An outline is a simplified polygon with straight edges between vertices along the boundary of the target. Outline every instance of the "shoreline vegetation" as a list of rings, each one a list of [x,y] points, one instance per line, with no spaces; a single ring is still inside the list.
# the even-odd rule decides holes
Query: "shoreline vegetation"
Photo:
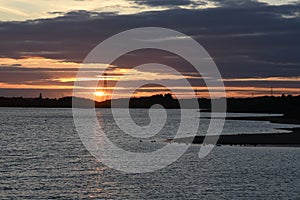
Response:
[[[117,108],[128,108],[128,101],[129,103],[129,108],[150,108],[154,105],[158,104],[167,109],[181,109],[179,108],[199,109],[203,112],[210,112],[211,102],[214,101],[215,103],[224,102],[224,98],[218,99],[197,98],[198,103],[197,107],[193,107],[195,99],[181,99],[179,100],[175,98],[170,94],[159,95],[155,95],[148,97],[142,97],[126,99],[120,99],[108,100],[101,102],[99,102],[87,99],[75,97],[65,97],[56,99],[43,98],[41,93],[38,98],[9,97],[0,97],[0,107],[31,107],[54,108],[72,108],[72,106],[76,104],[76,108],[111,108],[112,101]],[[238,118],[238,120],[265,120],[277,123],[293,123],[298,124],[300,120],[300,95],[296,96],[289,95],[287,96],[283,95],[278,97],[272,96],[266,96],[250,98],[227,98],[227,113],[260,113],[279,114],[283,114],[283,117],[250,117]],[[226,118],[230,120],[235,118]]]
[[[40,96],[36,98],[10,97],[0,97],[0,107],[24,107],[67,108],[72,108],[72,103],[75,101],[77,105],[82,105],[82,107],[89,106],[87,107],[94,106],[97,108],[110,108],[112,100],[118,108],[126,108],[128,107],[127,103],[129,99],[129,108],[149,108],[155,104],[159,104],[168,109],[190,108],[201,109],[201,111],[210,112],[211,102],[214,101],[215,103],[224,102],[224,98],[216,99],[199,98],[197,99],[199,106],[195,107],[191,107],[191,103],[196,99],[181,99],[179,100],[175,98],[170,94],[160,94],[147,97],[141,97],[126,99],[123,98],[99,102],[88,99],[74,97],[52,98],[54,99],[47,98],[43,98],[41,93]],[[267,96],[248,98],[227,98],[227,112],[242,113],[266,113],[291,114],[300,112],[300,95],[296,96],[289,95],[287,96],[283,95],[281,96]]]

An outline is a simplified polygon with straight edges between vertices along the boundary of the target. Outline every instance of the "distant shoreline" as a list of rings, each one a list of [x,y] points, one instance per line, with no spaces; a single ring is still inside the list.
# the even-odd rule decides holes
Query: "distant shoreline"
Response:
[[[227,112],[238,113],[255,113],[290,114],[299,116],[300,110],[300,96],[290,96],[292,95],[284,96],[284,95],[280,97],[268,96],[249,98],[227,98]],[[181,108],[200,109],[204,112],[209,112],[211,107],[211,103],[213,100],[216,104],[224,102],[224,98],[216,99],[197,98],[198,105],[194,105],[195,99],[181,99],[180,102],[170,94],[162,94],[146,97],[141,97],[126,99],[114,99],[114,104],[119,108],[143,108],[149,108],[156,104],[160,104],[167,109],[179,109]],[[12,97],[0,97],[0,107],[30,107],[53,108],[72,108],[75,102],[77,107],[82,108],[86,107],[89,108],[93,107],[100,108],[111,108],[111,100],[99,102],[88,99],[73,97],[53,98],[55,99],[43,98],[41,94],[40,97],[34,98]]]

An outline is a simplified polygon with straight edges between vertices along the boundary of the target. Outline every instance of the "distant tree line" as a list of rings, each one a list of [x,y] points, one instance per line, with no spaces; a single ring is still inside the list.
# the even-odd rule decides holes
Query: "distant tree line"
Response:
[[[282,95],[281,97],[268,96],[251,98],[227,98],[227,111],[232,112],[259,113],[283,113],[287,115],[292,115],[299,116],[300,110],[300,96],[291,96],[293,95],[286,96]],[[67,97],[56,99],[42,98],[41,94],[38,98],[31,98],[15,97],[11,98],[5,97],[0,97],[0,107],[31,107],[64,108],[72,108],[72,97]],[[155,104],[159,104],[166,108],[180,108],[180,105],[178,99],[173,98],[171,94],[166,94],[162,95],[156,95],[149,97],[130,98],[129,103],[129,108],[149,108]],[[75,98],[75,100],[79,101],[79,104],[86,105],[90,105],[94,106],[98,108],[111,108],[111,99],[103,102],[94,102],[91,100],[80,98]],[[199,108],[210,112],[211,101],[220,101],[220,99],[211,100],[204,98],[198,98]],[[125,102],[128,102],[128,99],[117,99],[115,103],[119,108],[128,107]],[[183,102],[183,107],[186,108],[194,108],[190,106],[191,99],[184,99],[180,101]]]

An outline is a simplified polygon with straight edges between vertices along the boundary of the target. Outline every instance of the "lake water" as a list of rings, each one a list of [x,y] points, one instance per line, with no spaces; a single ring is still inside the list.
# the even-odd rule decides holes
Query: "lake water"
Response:
[[[67,199],[186,199],[300,199],[300,148],[260,147],[216,147],[206,158],[199,160],[198,155],[200,147],[193,144],[186,153],[178,160],[166,168],[151,173],[137,174],[128,174],[111,169],[105,166],[91,155],[84,147],[74,127],[71,109],[17,108],[0,108],[0,199],[52,199],[56,198]],[[156,136],[138,141],[123,135],[115,124],[108,109],[97,110],[100,123],[106,131],[110,139],[120,147],[143,151],[157,148],[166,144],[162,141],[173,136],[180,121],[180,112],[176,110],[168,110],[169,117],[165,129]],[[287,128],[294,127],[293,125],[273,124],[266,122],[230,121],[226,122],[223,134],[254,133],[264,133],[283,132],[274,128]],[[131,113],[137,124],[143,125],[149,123],[149,118],[145,109],[135,109]],[[201,119],[198,134],[204,134],[209,120]],[[228,114],[232,116],[253,116],[253,114]],[[201,116],[208,116],[208,113],[200,113]],[[157,143],[151,143],[154,139]]]

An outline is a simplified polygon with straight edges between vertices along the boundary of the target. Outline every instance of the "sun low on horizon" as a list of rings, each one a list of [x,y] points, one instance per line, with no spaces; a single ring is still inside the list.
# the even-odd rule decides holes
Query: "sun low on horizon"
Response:
[[[94,93],[95,99],[95,100],[100,102],[103,101],[108,100],[108,94],[102,91],[97,91]]]

